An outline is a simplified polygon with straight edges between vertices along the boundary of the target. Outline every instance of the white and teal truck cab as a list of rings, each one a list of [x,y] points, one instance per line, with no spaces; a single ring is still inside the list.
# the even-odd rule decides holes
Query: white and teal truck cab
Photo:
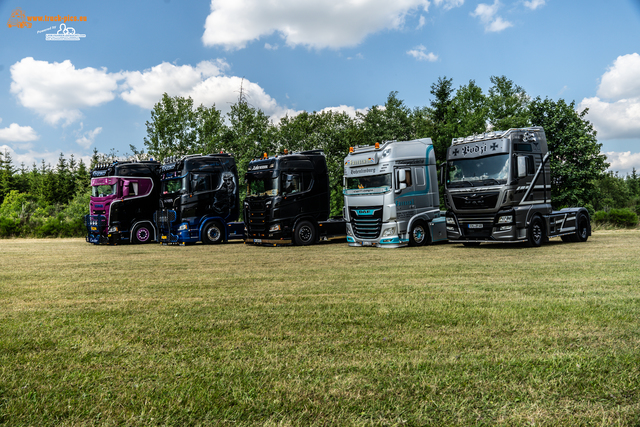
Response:
[[[424,138],[408,141],[391,141],[369,146],[352,148],[344,161],[344,216],[347,222],[347,241],[350,246],[371,246],[391,248],[407,246],[421,246],[429,243],[446,240],[446,231],[445,218],[439,208],[439,198],[435,155],[431,139]]]
[[[488,242],[524,242],[531,246],[539,246],[550,237],[561,237],[563,241],[585,242],[591,233],[589,214],[584,207],[566,208],[553,212],[551,204],[551,180],[547,142],[543,127],[530,127],[491,132],[462,138],[454,138],[447,152],[447,161],[442,180],[445,186],[445,203],[448,209],[446,216],[448,238],[450,242],[473,246]]]

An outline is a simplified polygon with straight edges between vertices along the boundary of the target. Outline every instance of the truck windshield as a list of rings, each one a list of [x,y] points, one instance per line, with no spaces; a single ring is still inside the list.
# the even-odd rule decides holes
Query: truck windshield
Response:
[[[162,195],[163,194],[169,194],[179,192],[182,188],[183,179],[181,178],[177,178],[175,179],[171,179],[164,181],[162,181],[161,186]]]
[[[387,187],[386,190],[390,189],[392,184],[392,179],[391,172],[387,174],[366,176],[352,177],[348,177],[346,180],[346,190],[352,190],[363,189],[382,188]]]
[[[92,197],[103,197],[115,194],[116,190],[116,184],[112,184],[114,185],[102,185],[92,186]]]
[[[278,187],[278,178],[271,178],[271,172],[267,173],[255,174],[246,174],[247,186],[247,196],[276,196],[279,194]]]
[[[446,183],[449,188],[464,187],[475,187],[487,185],[499,185],[507,183],[509,167],[509,154],[504,153],[485,157],[455,160],[450,160],[447,162]]]

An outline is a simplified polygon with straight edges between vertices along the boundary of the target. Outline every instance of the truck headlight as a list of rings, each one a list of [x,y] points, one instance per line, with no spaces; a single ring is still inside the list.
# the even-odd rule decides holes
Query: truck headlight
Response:
[[[446,217],[446,224],[453,225],[455,225],[455,219],[452,217]]]
[[[272,225],[269,229],[269,233],[270,232],[280,231],[281,229],[281,228],[280,224],[274,224],[276,225]]]
[[[116,226],[110,226],[108,232],[111,233],[118,232],[118,227]]]
[[[384,230],[383,233],[382,237],[384,237],[391,236],[396,234],[395,231],[396,230],[395,227],[391,227]]]
[[[513,215],[502,215],[504,216],[500,216],[498,220],[498,223],[502,224],[503,223],[512,223],[513,221]]]
[[[186,223],[181,224],[178,228],[178,231],[184,231],[188,230],[188,224]]]

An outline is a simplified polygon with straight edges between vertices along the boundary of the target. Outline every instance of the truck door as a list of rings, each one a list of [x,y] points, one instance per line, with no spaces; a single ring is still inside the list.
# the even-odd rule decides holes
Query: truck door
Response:
[[[396,185],[394,186],[395,190],[396,215],[399,223],[400,232],[402,233],[406,232],[407,223],[416,213],[416,202],[415,181],[411,167],[401,167],[395,169],[395,177]]]

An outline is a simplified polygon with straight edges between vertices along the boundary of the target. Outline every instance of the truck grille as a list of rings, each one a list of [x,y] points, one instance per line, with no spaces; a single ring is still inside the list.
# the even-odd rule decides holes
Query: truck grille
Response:
[[[266,216],[266,212],[265,203],[260,201],[253,201],[249,203],[249,207],[247,211],[248,215],[245,219],[245,223],[247,227],[248,234],[253,237],[257,236],[259,237],[265,235],[267,231]]]
[[[84,220],[85,218],[85,225],[87,228],[89,234],[98,234],[104,230],[107,224],[106,216],[102,215],[85,215]]]
[[[356,237],[363,239],[377,239],[380,234],[382,223],[382,214],[383,210],[381,206],[376,206],[374,207],[356,207],[350,208],[350,215],[352,228]]]
[[[470,239],[487,239],[491,237],[495,217],[494,213],[488,214],[474,215],[471,217],[466,217],[463,219],[458,218],[459,223],[463,238]],[[481,224],[482,228],[478,228]]]
[[[177,217],[176,210],[162,209],[155,212],[154,215],[154,220],[161,234],[166,235],[170,235],[171,223],[175,221]]]
[[[486,209],[495,208],[499,197],[500,192],[493,192],[489,193],[475,193],[455,195],[451,196],[456,209],[461,210]]]

